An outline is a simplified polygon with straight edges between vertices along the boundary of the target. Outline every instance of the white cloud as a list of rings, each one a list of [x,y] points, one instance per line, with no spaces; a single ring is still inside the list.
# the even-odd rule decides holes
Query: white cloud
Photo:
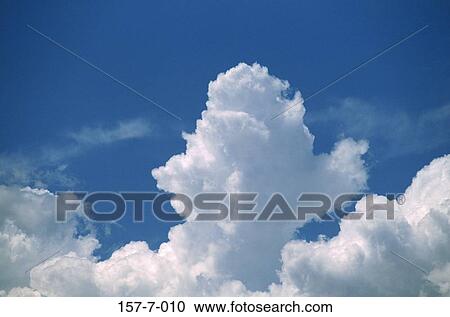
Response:
[[[64,255],[52,258],[44,262],[31,270],[30,279],[30,286],[34,289],[47,296],[94,296],[99,294],[97,290],[95,282],[92,278],[92,271],[95,266],[95,258],[89,255],[74,252],[70,252]]]
[[[89,146],[101,144],[107,144],[119,141],[144,137],[149,135],[151,130],[149,124],[144,120],[139,118],[131,120],[118,122],[115,127],[107,128],[101,126],[95,127],[83,127],[80,131],[70,134],[70,136],[78,145],[85,146]]]
[[[41,295],[39,292],[31,288],[27,287],[16,287],[12,289],[7,293],[7,296],[14,297],[40,297]],[[6,295],[6,291],[3,295],[0,292],[0,296]]]
[[[201,223],[189,221],[171,228],[168,242],[162,244],[158,250],[150,250],[145,242],[131,242],[113,253],[110,259],[98,262],[87,252],[67,252],[41,264],[31,271],[30,287],[45,295],[184,295],[395,295],[446,294],[449,283],[446,273],[450,259],[448,246],[450,233],[449,222],[450,195],[447,190],[450,186],[450,156],[436,160],[420,172],[406,192],[407,204],[397,207],[399,211],[396,221],[386,221],[381,217],[374,221],[343,221],[340,234],[333,239],[311,243],[291,240],[293,233],[300,223],[245,223],[241,222]],[[251,66],[240,64],[221,75],[209,85],[207,106],[193,134],[183,134],[187,142],[186,152],[172,157],[165,165],[152,171],[159,187],[165,191],[193,194],[203,191],[253,191],[260,192],[259,201],[265,201],[272,192],[282,192],[294,206],[299,192],[307,191],[323,191],[333,196],[342,192],[356,191],[366,187],[367,174],[362,156],[368,149],[368,142],[345,139],[337,143],[330,154],[313,155],[313,137],[303,123],[304,108],[298,91],[292,100],[283,99],[283,91],[289,88],[288,83],[269,75],[267,69],[256,64]],[[424,274],[389,252],[396,252],[425,268],[430,274]],[[269,120],[273,115],[294,104],[299,102],[300,111],[291,111],[276,120]],[[16,231],[16,248],[26,249],[29,242]],[[361,200],[355,208],[362,210],[364,206]],[[85,246],[84,251],[92,250]]]
[[[429,281],[436,285],[439,289],[440,294],[444,295],[445,296],[450,296],[450,263],[448,263],[444,265],[431,271],[428,276]]]
[[[283,266],[280,274],[281,284],[272,286],[272,292],[276,294],[345,296],[346,295],[385,296],[408,296],[448,294],[449,278],[446,274],[450,261],[450,192],[450,154],[435,160],[419,172],[405,193],[406,201],[405,205],[396,205],[396,221],[386,220],[385,214],[372,221],[342,221],[339,235],[328,241],[309,243],[302,241],[292,241],[286,244],[282,252]],[[356,211],[365,211],[365,198],[356,205]],[[381,203],[387,200],[379,195],[375,201]],[[414,264],[401,259],[399,255]]]
[[[361,157],[368,149],[367,143],[363,141],[358,142],[348,139],[339,142],[330,154],[313,155],[313,137],[302,123],[304,109],[298,91],[292,100],[283,98],[283,91],[289,88],[288,83],[269,75],[267,69],[256,64],[252,66],[241,64],[222,74],[209,85],[207,108],[202,114],[194,134],[184,134],[187,144],[186,153],[173,156],[166,165],[152,171],[160,188],[172,192],[181,192],[192,195],[202,191],[254,191],[259,193],[259,202],[265,201],[274,192],[283,192],[293,206],[300,191],[322,191],[334,195],[342,191],[360,190],[366,186],[367,175]],[[189,219],[187,223],[172,228],[169,234],[169,242],[162,244],[158,251],[152,251],[143,243],[132,243],[115,252],[110,259],[96,264],[90,273],[102,295],[137,294],[160,295],[215,294],[227,292],[223,285],[231,286],[236,291],[244,286],[250,290],[264,290],[273,282],[277,281],[277,271],[280,267],[280,252],[285,243],[291,239],[295,229],[302,223],[193,223]],[[54,266],[48,270],[32,270],[32,286],[47,294],[59,293],[51,285],[40,280],[54,280],[65,271]],[[289,107],[297,102],[302,111],[290,113],[276,120],[268,122],[273,114]]]
[[[80,256],[89,256],[99,243],[92,234],[82,237],[75,237],[77,224],[74,213],[68,223],[60,224],[55,222],[55,196],[48,191],[35,189],[0,185],[0,289],[8,290],[14,287],[29,286],[29,270],[50,255],[58,251],[62,255],[68,252],[74,252]]]

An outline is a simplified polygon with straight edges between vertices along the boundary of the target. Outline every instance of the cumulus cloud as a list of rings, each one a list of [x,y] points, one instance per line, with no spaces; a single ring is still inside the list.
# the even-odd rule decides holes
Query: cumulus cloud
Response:
[[[340,234],[332,239],[309,243],[291,240],[295,231],[303,222],[195,222],[190,218],[184,223],[171,228],[168,242],[161,244],[158,250],[151,250],[145,242],[131,242],[114,252],[108,260],[97,261],[88,251],[95,247],[95,242],[77,252],[75,248],[44,262],[31,270],[29,287],[43,295],[139,295],[143,296],[172,295],[399,295],[446,294],[449,282],[446,274],[450,260],[448,249],[449,235],[449,210],[450,160],[448,156],[436,160],[419,172],[406,192],[407,204],[396,207],[398,216],[395,221],[388,221],[382,216],[373,221],[342,221]],[[336,143],[330,153],[315,155],[313,151],[313,137],[303,122],[304,109],[300,93],[296,92],[292,98],[285,97],[290,84],[269,74],[267,69],[257,64],[252,65],[240,64],[217,77],[209,84],[207,105],[192,134],[182,134],[186,142],[186,152],[171,157],[166,164],[152,171],[160,189],[170,192],[180,192],[191,195],[204,191],[259,192],[257,202],[260,207],[274,192],[282,192],[293,207],[300,192],[321,191],[333,196],[343,192],[359,191],[366,188],[367,173],[362,156],[368,151],[368,142],[344,139]],[[426,274],[403,262],[390,251],[396,252],[425,268]],[[276,120],[269,120],[274,115],[296,103],[301,111],[290,111]],[[356,210],[364,210],[364,199],[355,206]],[[376,201],[383,201],[384,197],[377,196]],[[181,212],[178,205],[173,205],[176,211]]]
[[[258,203],[263,203],[275,192],[282,192],[294,207],[298,194],[303,191],[322,191],[334,196],[342,191],[360,190],[366,187],[367,174],[361,157],[368,149],[367,142],[348,139],[338,142],[329,154],[313,155],[313,137],[303,123],[304,109],[299,91],[290,99],[283,97],[290,84],[269,74],[267,69],[257,64],[252,65],[241,64],[222,74],[209,85],[207,108],[202,114],[194,133],[183,135],[187,143],[186,152],[172,157],[165,165],[153,171],[159,188],[171,192],[181,192],[191,195],[204,191],[259,192]],[[100,294],[114,295],[125,294],[129,295],[146,294],[161,295],[216,294],[226,292],[225,284],[236,290],[244,288],[250,291],[264,291],[272,283],[278,280],[277,271],[280,267],[280,251],[301,224],[297,222],[257,223],[197,223],[188,218],[186,223],[173,227],[169,234],[169,241],[155,251],[149,250],[145,243],[132,243],[115,252],[109,260],[98,263],[90,271]],[[44,270],[37,268],[32,271],[32,285],[46,294],[57,294],[50,284],[40,282],[54,279],[65,271],[59,269],[58,264]],[[295,104],[299,104],[302,111],[290,113],[275,121],[268,122],[274,114]],[[70,261],[84,261],[73,257]]]
[[[55,222],[55,195],[45,190],[0,185],[0,272],[0,289],[7,290],[15,288],[11,294],[31,294],[22,288],[29,285],[30,269],[37,265],[47,257],[58,251],[61,256],[71,251],[79,256],[91,257],[92,251],[99,245],[93,233],[83,236],[77,236],[77,226],[76,213],[72,214],[68,222],[64,224]]]
[[[405,192],[406,202],[403,206],[396,204],[395,221],[387,220],[384,214],[372,221],[342,221],[339,235],[327,241],[308,243],[301,241],[291,241],[283,248],[282,255],[283,268],[280,273],[281,284],[271,286],[271,290],[276,294],[306,295],[315,296],[323,295],[334,296],[393,296],[448,295],[449,278],[448,269],[450,262],[450,192],[450,154],[435,160],[418,172],[411,185]],[[365,199],[361,199],[355,207],[356,211],[366,211]],[[376,203],[385,203],[387,198],[379,196],[374,199]],[[412,263],[405,262],[405,258]]]
[[[438,287],[438,289],[439,293],[445,296],[450,296],[450,263],[446,263],[448,264],[442,265],[442,266],[432,270],[429,274],[428,276],[428,280],[432,283]]]
[[[39,292],[31,288],[27,287],[16,287],[12,289],[6,294],[6,293],[4,290],[2,295],[1,292],[0,290],[0,296],[6,295],[12,297],[40,297],[41,295]]]

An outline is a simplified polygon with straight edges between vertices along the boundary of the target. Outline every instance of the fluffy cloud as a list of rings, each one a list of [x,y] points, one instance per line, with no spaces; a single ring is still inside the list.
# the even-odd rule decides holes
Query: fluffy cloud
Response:
[[[270,75],[267,69],[258,65],[241,64],[222,74],[209,85],[207,108],[202,114],[194,133],[183,135],[187,143],[186,152],[172,157],[164,166],[154,170],[153,174],[161,189],[171,192],[180,192],[192,195],[204,191],[259,192],[258,201],[261,205],[275,192],[282,192],[295,207],[298,194],[303,191],[319,191],[328,193],[333,196],[343,191],[360,190],[366,186],[367,175],[361,157],[368,149],[367,142],[348,139],[338,142],[331,153],[317,155],[313,154],[313,137],[303,123],[304,109],[299,91],[290,99],[285,98],[283,92],[289,88],[289,84]],[[86,273],[92,276],[85,280],[95,281],[99,294],[110,295],[131,295],[146,294],[153,295],[224,294],[229,286],[234,290],[264,291],[272,283],[278,280],[277,271],[280,267],[280,251],[302,224],[298,222],[258,223],[196,223],[189,220],[185,223],[172,228],[169,234],[169,242],[162,244],[157,251],[149,250],[144,242],[131,243],[114,253],[111,258],[83,271],[83,280]],[[31,285],[47,295],[66,294],[46,281],[58,280],[70,264],[66,261],[79,262],[72,267],[82,266],[85,260],[72,257],[57,265],[57,258],[33,270]],[[296,103],[302,111],[292,112],[276,120],[270,120],[273,114],[289,107]]]
[[[450,263],[447,263],[447,264],[433,270],[429,273],[428,278],[429,281],[438,287],[438,290],[440,294],[446,296],[450,296]]]
[[[158,250],[150,250],[146,242],[131,242],[113,253],[110,259],[99,262],[90,254],[95,243],[81,249],[88,252],[79,252],[75,246],[32,269],[30,287],[12,290],[12,294],[28,294],[35,289],[42,295],[146,295],[395,295],[448,294],[449,232],[449,187],[450,159],[448,156],[434,161],[420,172],[406,192],[407,204],[397,207],[398,215],[395,221],[386,221],[382,216],[373,221],[342,221],[341,232],[333,239],[311,243],[292,241],[293,234],[302,222],[218,222],[200,223],[188,218],[186,222],[170,229],[168,242],[161,244]],[[270,75],[267,69],[258,65],[241,64],[220,75],[209,85],[207,108],[199,119],[194,133],[183,135],[187,143],[185,153],[174,156],[163,166],[152,171],[160,189],[171,192],[180,192],[192,195],[203,191],[258,192],[258,205],[264,202],[275,192],[282,192],[293,207],[300,192],[321,191],[334,196],[341,192],[357,191],[366,188],[367,174],[362,156],[368,149],[368,142],[345,139],[338,142],[330,153],[313,154],[313,137],[303,123],[304,109],[300,93],[296,92],[292,98],[283,97],[290,84]],[[425,268],[425,274],[395,256],[391,251],[395,252]],[[296,104],[300,111],[290,111],[275,120],[270,119],[275,114]],[[356,210],[364,210],[363,200],[356,205]],[[71,243],[85,245],[81,240],[72,238]]]
[[[396,205],[395,221],[387,220],[385,215],[381,215],[373,221],[358,221],[342,220],[340,234],[329,241],[309,243],[302,241],[292,241],[286,244],[282,252],[283,267],[280,273],[281,284],[271,286],[273,294],[316,295],[342,296],[347,295],[384,296],[389,295],[395,296],[442,295],[448,294],[449,289],[450,241],[450,174],[450,154],[435,160],[419,172],[405,193],[406,201],[404,205]],[[365,211],[366,206],[364,198],[355,207],[356,211]],[[380,203],[386,202],[386,198],[378,196],[374,201]]]
[[[41,262],[47,257],[57,252],[62,255],[71,252],[79,256],[91,257],[92,251],[99,245],[93,234],[76,237],[77,225],[76,214],[72,214],[70,219],[66,224],[55,223],[55,196],[47,190],[42,190],[0,185],[0,265],[0,289],[8,290],[15,287],[11,294],[31,294],[21,287],[29,285],[30,269]]]
[[[361,156],[367,151],[367,143],[347,139],[338,143],[330,154],[313,155],[313,137],[303,123],[304,108],[299,91],[290,99],[283,98],[283,92],[289,89],[289,84],[270,75],[267,69],[258,65],[241,64],[220,75],[209,86],[207,107],[193,134],[184,134],[187,144],[185,153],[173,156],[164,166],[154,170],[153,174],[160,188],[170,192],[181,192],[193,195],[203,191],[258,192],[259,207],[275,192],[282,192],[295,207],[299,191],[319,191],[334,195],[342,191],[353,191],[365,188],[367,176]],[[276,271],[279,267],[280,249],[289,240],[300,223],[214,223],[201,225],[189,222],[171,236],[171,246],[177,248],[178,243],[191,250],[200,247],[203,253],[200,259],[206,256],[205,250],[212,249],[215,253],[213,262],[203,274],[225,276],[232,280],[239,280],[252,290],[264,290],[269,284],[277,279]],[[288,108],[297,103],[301,110],[275,120],[270,120],[273,114]],[[214,237],[212,241],[205,241],[205,237]],[[189,244],[180,241],[188,238]],[[191,232],[186,238],[184,232]]]

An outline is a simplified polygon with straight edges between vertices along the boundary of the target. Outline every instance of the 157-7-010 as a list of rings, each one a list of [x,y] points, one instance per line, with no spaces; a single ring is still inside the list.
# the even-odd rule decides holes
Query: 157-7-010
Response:
[[[121,301],[117,304],[120,306],[120,312],[136,312],[145,311],[150,312],[154,311],[165,312],[170,312],[174,313],[179,312],[183,312],[185,309],[185,302],[181,300],[179,301],[163,301],[159,302],[151,301],[146,302],[138,301]]]

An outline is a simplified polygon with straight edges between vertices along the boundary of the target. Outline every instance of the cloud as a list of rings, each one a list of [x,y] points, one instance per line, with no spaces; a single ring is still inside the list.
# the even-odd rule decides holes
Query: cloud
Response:
[[[49,184],[68,187],[72,187],[78,183],[77,179],[66,172],[68,166],[67,162],[71,159],[87,151],[92,150],[95,146],[108,145],[116,142],[146,137],[150,135],[151,129],[149,123],[139,118],[135,119],[120,121],[111,127],[98,126],[96,127],[83,127],[79,131],[68,133],[69,140],[62,146],[43,146],[38,152],[33,155],[25,155],[21,153],[0,153],[0,180],[2,184],[27,185],[33,185],[33,187],[47,187]]]
[[[447,264],[437,268],[431,271],[428,276],[428,280],[439,288],[439,293],[445,296],[450,296],[450,263],[447,263]]]
[[[188,218],[186,222],[171,228],[168,242],[161,244],[158,250],[151,250],[145,242],[132,242],[115,251],[109,259],[100,262],[87,252],[97,245],[93,243],[82,248],[83,252],[71,249],[31,269],[29,288],[43,295],[105,295],[110,296],[229,295],[421,295],[447,294],[449,282],[446,274],[450,260],[448,245],[450,237],[449,221],[450,217],[450,155],[435,160],[419,172],[406,192],[406,205],[397,206],[397,219],[390,222],[379,216],[375,221],[342,221],[340,234],[332,239],[310,243],[292,240],[294,231],[304,223],[264,222],[220,222],[198,223]],[[160,189],[171,192],[181,192],[192,195],[202,191],[259,192],[258,202],[264,202],[274,192],[282,192],[293,206],[300,192],[322,191],[334,196],[341,192],[357,191],[366,188],[367,174],[362,156],[368,149],[368,142],[344,139],[335,144],[330,153],[317,155],[313,153],[313,137],[303,122],[304,109],[300,93],[296,92],[291,100],[283,97],[290,84],[269,74],[267,69],[257,64],[252,65],[238,64],[209,84],[207,108],[197,122],[195,133],[182,135],[186,141],[186,152],[171,157],[164,166],[154,169],[152,173]],[[299,103],[301,111],[291,111],[276,120],[269,120],[273,115],[295,104]],[[392,250],[427,270],[425,274],[393,255]],[[364,210],[363,200],[356,205],[356,210]],[[377,196],[376,201],[383,201],[385,197]],[[39,204],[32,209],[42,209]]]
[[[84,127],[79,131],[74,133],[70,133],[70,137],[80,146],[88,146],[104,144],[108,144],[119,141],[130,139],[142,138],[143,137],[148,136],[151,131],[149,123],[140,118],[131,120],[118,122],[113,128],[97,127]]]
[[[45,159],[43,155],[33,156],[34,155],[28,156],[18,153],[8,154],[4,153],[0,153],[0,182],[7,185],[21,185],[23,186],[30,185],[37,188],[46,188],[50,184],[68,187],[72,187],[78,183],[77,179],[66,172],[67,164],[59,162],[50,162]]]
[[[159,188],[171,192],[181,192],[192,195],[202,191],[254,191],[259,193],[258,201],[262,202],[268,199],[273,192],[282,192],[289,200],[295,206],[300,191],[323,191],[333,196],[343,191],[361,190],[366,187],[367,176],[361,156],[368,150],[367,142],[348,139],[340,141],[329,154],[313,155],[313,137],[302,121],[304,110],[299,91],[290,99],[284,98],[283,92],[289,88],[289,84],[270,75],[267,69],[257,64],[252,65],[240,64],[221,75],[209,85],[207,108],[202,114],[194,133],[183,135],[187,142],[186,152],[172,157],[165,165],[153,171]],[[115,252],[110,259],[95,264],[90,273],[100,295],[186,295],[217,294],[226,292],[226,284],[236,291],[244,288],[250,291],[264,291],[272,283],[278,280],[277,271],[280,267],[280,251],[302,223],[285,222],[267,223],[203,223],[191,222],[189,218],[186,223],[174,227],[170,230],[168,242],[162,244],[158,250],[150,250],[144,242],[131,243]],[[65,270],[58,265],[52,265],[46,269],[38,267],[32,271],[31,285],[45,294],[57,294],[62,293],[51,285],[41,281],[58,280]],[[276,121],[266,123],[274,114],[289,107],[298,102],[303,110],[285,116]],[[70,258],[74,263],[85,260]]]
[[[374,105],[354,98],[346,98],[337,105],[321,110],[313,111],[306,116],[306,122],[316,129],[350,137],[368,139],[374,147],[377,157],[387,158],[414,153],[421,153],[435,149],[441,146],[450,145],[450,136],[448,127],[450,123],[450,104],[439,107],[416,114],[399,110],[392,109],[382,111]]]
[[[94,263],[81,257],[58,258],[33,270],[31,286],[46,295],[61,295],[90,293],[97,295],[162,295],[208,295],[233,296],[238,295],[307,296],[390,296],[449,295],[450,235],[450,198],[445,189],[450,186],[450,155],[437,159],[421,170],[406,191],[406,205],[396,205],[396,221],[386,220],[384,215],[379,215],[375,221],[342,221],[340,234],[332,239],[309,243],[302,241],[288,241],[281,251],[281,268],[278,274],[279,281],[269,286],[269,290],[250,291],[245,281],[234,279],[219,268],[221,263],[230,265],[230,261],[243,262],[238,253],[227,262],[221,254],[232,255],[231,249],[250,253],[253,259],[252,270],[260,270],[261,255],[257,251],[261,247],[245,248],[245,240],[239,243],[229,234],[226,241],[210,226],[203,224],[196,226],[192,222],[177,226],[170,232],[169,242],[162,245],[158,251],[151,251],[145,242],[132,242],[115,252],[109,260]],[[364,198],[354,208],[360,212],[365,210]],[[385,203],[385,197],[375,196],[375,203]],[[415,264],[407,263],[395,254],[398,254]],[[246,227],[258,236],[257,228]],[[85,281],[80,288],[79,281]]]
[[[3,295],[1,292],[0,290],[0,296],[8,295],[6,296],[15,297],[40,297],[41,295],[39,292],[31,288],[27,287],[16,287],[12,289],[6,294],[5,290]]]
[[[291,241],[283,248],[282,255],[283,266],[280,274],[281,284],[271,286],[271,291],[275,294],[303,295],[314,296],[408,296],[431,295],[448,295],[449,278],[447,274],[450,263],[450,193],[450,154],[435,160],[418,172],[412,183],[405,192],[406,201],[405,205],[396,205],[396,221],[387,220],[384,214],[372,221],[342,221],[339,235],[327,241],[308,243],[301,241]],[[365,198],[355,206],[356,211],[365,211]],[[385,197],[378,196],[375,201],[381,203],[386,201]],[[397,254],[414,264],[407,263]]]
[[[77,225],[76,214],[72,214],[69,221],[63,224],[55,222],[55,196],[47,190],[43,190],[0,185],[0,272],[0,289],[8,290],[15,287],[24,287],[29,286],[29,270],[47,257],[58,251],[61,256],[71,251],[79,256],[91,258],[91,253],[99,245],[93,232],[84,236],[77,236]],[[19,293],[20,288],[13,291],[14,295]]]

